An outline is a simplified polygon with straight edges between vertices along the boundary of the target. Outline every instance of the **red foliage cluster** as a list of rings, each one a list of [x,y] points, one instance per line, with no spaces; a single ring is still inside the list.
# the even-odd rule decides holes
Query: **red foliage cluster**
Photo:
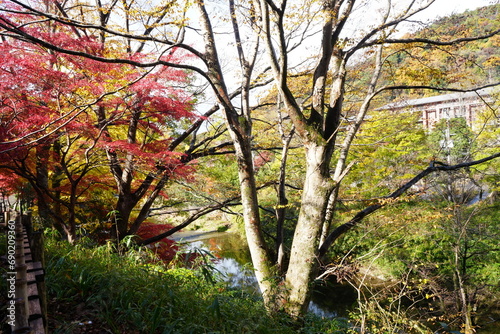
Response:
[[[8,171],[4,171],[3,174],[0,174],[0,196],[7,196],[15,193],[21,186],[21,181],[20,177],[19,177],[13,173]]]
[[[0,43],[0,116],[2,123],[0,130],[1,150],[14,149],[19,153],[20,148],[41,138],[52,140],[58,136],[53,129],[58,128],[80,136],[83,134],[89,138],[99,138],[99,131],[91,104],[105,108],[108,115],[107,123],[112,126],[128,124],[130,117],[140,117],[140,126],[147,130],[151,138],[157,135],[165,135],[166,131],[161,128],[170,122],[186,118],[194,118],[192,111],[192,95],[179,87],[188,80],[186,72],[169,66],[160,66],[150,72],[129,65],[116,63],[106,63],[87,58],[61,53],[47,51],[38,45],[13,39],[3,39]],[[96,36],[76,36],[73,28],[63,25],[30,24],[21,28],[31,35],[50,42],[58,47],[100,57],[128,59],[135,61],[147,60],[150,55],[137,53],[131,56],[114,48],[106,48]],[[23,26],[24,20],[28,20],[30,16],[16,15],[16,10],[23,10],[11,3],[12,13],[3,12],[0,17],[5,22],[12,22],[12,26]],[[186,56],[180,52],[172,51],[161,59],[171,63],[178,62]],[[152,153],[150,148],[142,153]],[[127,87],[131,83],[140,80]],[[152,160],[158,157],[152,156]]]
[[[22,5],[7,3],[8,10],[0,11],[0,21],[20,29],[33,37],[33,40],[21,40],[5,36],[0,42],[0,154],[0,186],[11,189],[18,179],[28,181],[34,186],[39,199],[47,201],[47,206],[58,201],[58,219],[74,227],[78,220],[101,220],[117,194],[119,203],[132,203],[128,206],[139,205],[139,196],[148,196],[157,185],[160,190],[164,187],[159,180],[189,177],[193,169],[182,152],[175,152],[171,144],[178,128],[182,128],[183,122],[197,118],[193,111],[194,95],[185,88],[190,78],[188,72],[170,65],[177,64],[187,56],[181,50],[174,48],[160,58],[167,65],[148,68],[134,66],[130,63],[156,61],[159,55],[143,53],[129,54],[124,44],[101,38],[97,35],[78,33],[77,29],[61,22],[48,24],[34,16],[24,15]],[[62,51],[67,50],[72,52],[50,52],[35,40],[48,41]],[[171,247],[160,247],[159,251],[167,258]],[[117,205],[118,209],[126,211],[132,208]],[[98,61],[105,58],[113,62]],[[129,212],[122,215],[128,218]],[[46,183],[42,178],[50,179]]]
[[[254,166],[256,170],[260,169],[263,166],[271,161],[273,157],[273,153],[269,151],[260,151],[256,157],[254,159]]]
[[[176,245],[174,240],[168,238],[164,238],[150,245],[150,247],[158,256],[162,260],[168,263],[173,260],[176,254],[179,250],[179,247]],[[174,227],[168,224],[159,224],[148,222],[144,222],[138,230],[137,235],[143,240],[156,236]]]

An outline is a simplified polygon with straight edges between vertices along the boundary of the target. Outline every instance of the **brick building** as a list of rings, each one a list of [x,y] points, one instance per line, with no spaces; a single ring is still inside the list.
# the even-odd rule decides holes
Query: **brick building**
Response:
[[[465,118],[468,125],[474,128],[477,119],[478,113],[486,108],[486,103],[493,104],[494,100],[493,94],[496,87],[492,87],[472,92],[457,92],[435,96],[423,98],[408,100],[390,104],[380,108],[385,110],[419,112],[422,116],[420,121],[425,129],[432,129],[436,123],[442,119],[461,117]]]

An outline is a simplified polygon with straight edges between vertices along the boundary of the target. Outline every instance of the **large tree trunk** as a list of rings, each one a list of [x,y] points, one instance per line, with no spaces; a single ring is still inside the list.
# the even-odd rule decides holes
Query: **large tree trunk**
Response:
[[[124,195],[120,193],[115,209],[114,219],[112,229],[112,237],[118,240],[120,240],[127,235],[129,222],[131,213],[137,202],[130,199],[131,194]]]
[[[238,166],[238,173],[239,177],[246,237],[257,281],[263,297],[266,308],[270,309],[274,308],[273,287],[271,268],[271,263],[264,239],[261,227],[260,214],[258,205],[257,190],[254,174],[252,155],[250,143],[247,139],[243,143],[236,141],[234,142]]]
[[[38,214],[43,226],[52,226],[56,228],[61,235],[73,244],[76,240],[76,230],[68,228],[68,227],[60,214],[55,213],[49,205],[50,199],[47,192],[50,186],[50,179],[48,170],[49,158],[51,149],[50,145],[42,145],[37,146],[36,153],[36,179],[34,180],[33,187],[35,188],[37,196]]]
[[[262,233],[252,153],[252,122],[250,114],[248,91],[252,68],[244,57],[239,38],[239,33],[234,17],[234,8],[229,7],[233,14],[233,22],[235,30],[235,37],[239,46],[238,52],[243,69],[242,96],[241,100],[242,110],[241,114],[233,104],[227,90],[226,84],[219,60],[213,29],[203,0],[197,0],[196,4],[200,12],[200,22],[202,27],[205,44],[205,52],[203,57],[208,69],[206,76],[211,83],[224,115],[227,127],[235,148],[238,170],[246,236],[256,277],[267,309],[270,310],[274,308],[274,295],[271,268],[272,267],[266,244]],[[230,2],[230,6],[234,6],[234,2]]]
[[[36,147],[36,176],[35,187],[39,189],[49,189],[49,183],[48,162],[50,150],[50,146],[41,144]],[[41,220],[43,225],[48,226],[54,226],[54,223],[50,213],[50,209],[48,206],[48,201],[45,194],[41,191],[37,191],[37,196],[38,214]],[[62,228],[56,225],[56,228],[62,233]]]
[[[330,148],[312,143],[307,143],[305,147],[307,164],[301,203],[301,208],[292,245],[289,265],[286,277],[287,300],[284,306],[286,312],[295,317],[303,315],[307,310],[311,294],[312,284],[318,269],[317,255],[320,237],[330,194],[334,188],[334,183],[329,174]]]

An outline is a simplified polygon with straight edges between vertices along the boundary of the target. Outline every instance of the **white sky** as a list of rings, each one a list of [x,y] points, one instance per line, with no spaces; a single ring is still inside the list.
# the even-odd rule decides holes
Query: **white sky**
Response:
[[[463,12],[467,10],[472,10],[481,7],[490,5],[495,4],[500,2],[500,0],[436,0],[428,9],[423,12],[422,19],[433,19],[441,17],[448,16],[455,13],[459,13]]]
[[[414,1],[411,9],[415,10],[431,0],[366,0],[357,2],[354,9],[349,26],[345,31],[350,36],[363,35],[363,26],[370,27],[381,23],[382,13],[386,12],[387,6],[391,6],[391,11],[390,20],[402,13],[402,11]],[[416,22],[422,23],[425,25],[440,18],[486,6],[500,3],[500,0],[435,0],[433,4],[416,15],[412,16],[410,21],[400,24],[398,28],[400,33],[413,32],[424,27]]]
[[[436,0],[430,7],[426,9],[418,16],[412,17],[412,20],[427,22],[433,21],[439,18],[489,5],[500,3],[500,0]],[[346,26],[346,31],[352,33],[352,36],[356,36],[357,32],[362,33],[363,29],[358,28],[369,23],[369,17],[380,18],[380,13],[373,9],[365,7],[366,4],[370,5],[377,4],[385,8],[386,1],[391,1],[392,4],[397,6],[400,4],[407,3],[411,0],[368,0],[364,1],[359,1],[359,10],[360,20],[350,22],[354,25],[350,29]],[[229,62],[235,56],[231,54],[233,38],[230,33],[231,27],[227,28],[227,21],[220,25],[216,25],[216,30],[222,33],[217,35],[218,43],[227,43],[228,47],[225,52],[218,55],[222,58],[225,73],[235,73],[234,81],[239,81],[239,67],[237,62]],[[319,43],[311,43],[310,46],[306,43],[303,47],[297,49],[291,58],[300,61],[303,55],[310,53],[303,51],[310,48],[312,53],[318,47]],[[215,16],[219,13],[211,6],[211,15]],[[217,6],[220,4],[216,1],[208,2],[219,10]],[[424,2],[427,0],[418,0],[414,8],[418,7],[418,3]],[[230,86],[232,80],[227,80]],[[418,24],[416,28],[422,28]],[[402,25],[400,29],[405,30]],[[410,31],[415,30],[410,28]]]

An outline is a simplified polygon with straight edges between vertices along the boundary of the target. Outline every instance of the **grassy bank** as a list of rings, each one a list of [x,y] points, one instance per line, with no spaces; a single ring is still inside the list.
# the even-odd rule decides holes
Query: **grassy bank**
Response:
[[[343,332],[347,330],[345,321],[337,320],[324,320],[310,315],[305,320],[304,326],[299,329],[282,317],[269,317],[265,312],[259,296],[247,294],[241,291],[227,289],[222,283],[212,282],[206,277],[208,267],[199,266],[195,269],[175,268],[166,268],[159,264],[151,264],[151,258],[142,250],[136,249],[119,256],[112,245],[100,246],[81,245],[73,246],[49,237],[47,241],[47,268],[46,281],[49,288],[50,303],[50,333],[256,333],[326,333]]]

